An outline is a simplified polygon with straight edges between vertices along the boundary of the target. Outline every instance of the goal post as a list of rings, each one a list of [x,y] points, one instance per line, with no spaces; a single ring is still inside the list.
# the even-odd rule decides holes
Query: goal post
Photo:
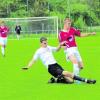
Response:
[[[52,16],[54,17],[36,17],[20,18],[0,18],[0,20],[4,20],[7,26],[10,28],[9,37],[12,36],[13,39],[15,36],[15,29],[16,25],[20,25],[22,30],[21,33],[21,37],[24,38],[22,37],[27,37],[40,38],[41,36],[45,36],[49,38],[49,37],[56,38],[58,37],[58,17],[56,16]]]

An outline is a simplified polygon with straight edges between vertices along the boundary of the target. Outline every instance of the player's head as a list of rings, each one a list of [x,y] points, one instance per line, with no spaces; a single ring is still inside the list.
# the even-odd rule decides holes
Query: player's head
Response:
[[[41,37],[40,40],[41,46],[43,47],[47,47],[47,38],[45,37]]]
[[[3,26],[5,22],[2,20],[0,22],[1,27],[2,26]]]
[[[72,22],[70,18],[65,18],[64,22],[64,26],[69,27],[67,28],[71,27],[71,22]]]

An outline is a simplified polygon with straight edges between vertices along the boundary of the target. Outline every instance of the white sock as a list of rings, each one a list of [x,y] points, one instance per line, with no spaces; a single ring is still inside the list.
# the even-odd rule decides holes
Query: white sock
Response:
[[[5,55],[5,49],[6,48],[2,47],[1,48],[2,55]]]
[[[17,37],[18,41],[20,37],[18,34]]]
[[[73,64],[73,74],[77,76],[79,76],[80,68],[79,70],[78,64]]]

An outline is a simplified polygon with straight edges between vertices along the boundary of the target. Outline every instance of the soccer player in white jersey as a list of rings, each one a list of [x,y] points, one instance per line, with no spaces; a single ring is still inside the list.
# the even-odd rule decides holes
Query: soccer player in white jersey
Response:
[[[66,41],[66,43],[64,49],[66,55],[66,59],[71,61],[73,65],[73,72],[75,75],[79,75],[80,70],[83,69],[83,62],[79,52],[78,49],[75,38],[76,36],[81,37],[91,36],[97,34],[95,32],[86,34],[81,34],[80,30],[74,29],[76,28],[71,27],[71,22],[72,22],[70,18],[66,18],[64,21],[64,26],[63,30],[60,31],[59,36],[59,41],[62,42],[62,41]]]
[[[70,80],[68,81],[73,82],[73,80],[77,80],[88,83],[92,84],[96,83],[96,80],[90,80],[83,78],[80,77],[75,75],[70,72],[64,70],[56,61],[52,53],[53,52],[59,51],[61,47],[65,42],[60,43],[58,47],[54,47],[50,46],[47,45],[47,38],[43,37],[41,37],[40,40],[41,47],[36,51],[32,59],[26,67],[25,67],[21,69],[26,70],[30,68],[35,62],[39,57],[41,59],[43,63],[46,67],[49,73],[53,76],[58,79],[64,78],[65,81],[67,81],[69,76]]]
[[[9,30],[9,28],[8,27],[4,25],[4,21],[1,21],[0,24],[0,43],[2,55],[5,56],[5,50],[7,42],[7,37]]]

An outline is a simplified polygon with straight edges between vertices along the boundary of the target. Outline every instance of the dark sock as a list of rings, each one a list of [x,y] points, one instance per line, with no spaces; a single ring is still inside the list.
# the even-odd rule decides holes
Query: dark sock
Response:
[[[73,79],[76,80],[84,82],[86,82],[87,79],[79,77],[79,76],[74,75]]]

